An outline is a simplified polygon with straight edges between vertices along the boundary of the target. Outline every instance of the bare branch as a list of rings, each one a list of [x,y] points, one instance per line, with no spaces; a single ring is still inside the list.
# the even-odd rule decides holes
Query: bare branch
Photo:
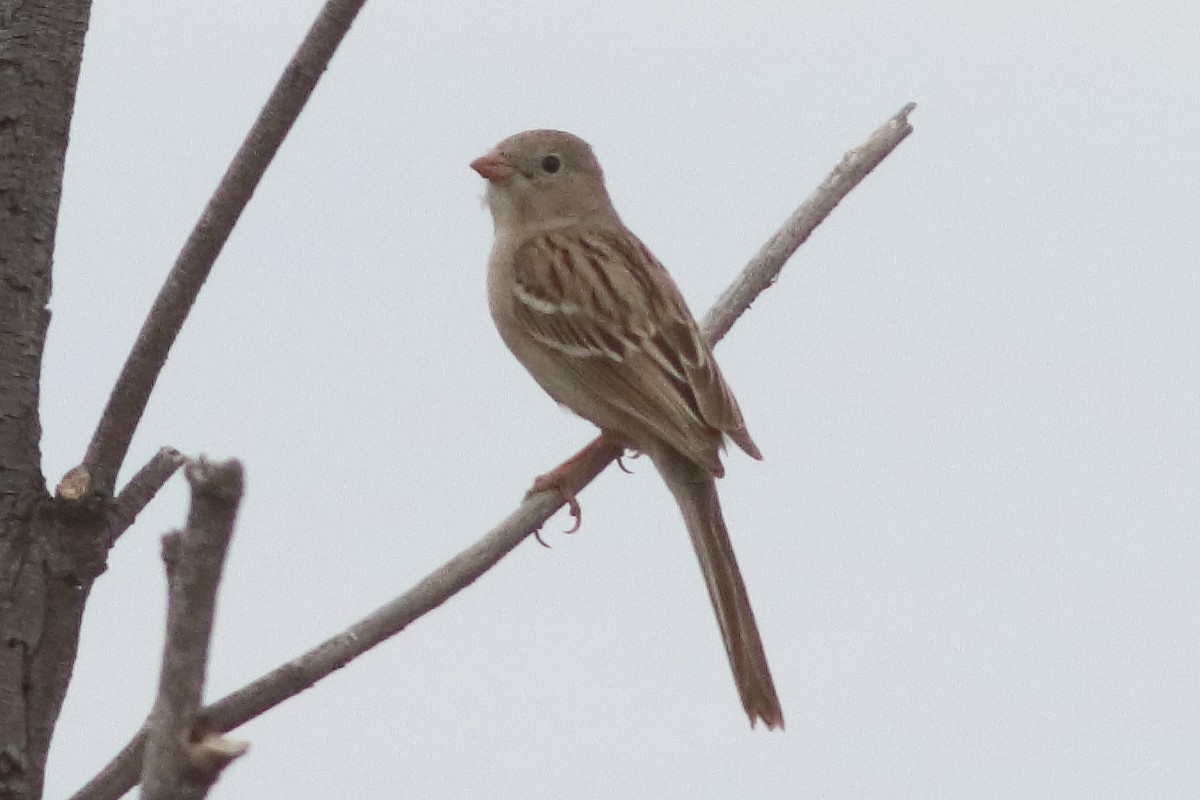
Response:
[[[539,529],[565,502],[556,492],[542,492],[526,499],[511,515],[479,541],[433,572],[408,592],[322,644],[203,710],[216,730],[229,731],[305,689],[399,631],[473,582],[530,534]],[[808,198],[734,281],[705,317],[704,331],[710,342],[718,341],[764,289],[771,285],[784,264],[832,208],[912,131],[906,117],[916,106],[910,103],[859,147],[849,153],[824,183]],[[116,800],[135,785],[146,732],[143,728],[99,774],[70,800]],[[599,437],[578,470],[585,486],[620,455],[621,450]]]
[[[113,541],[132,525],[138,515],[186,460],[175,448],[164,447],[127,483],[116,499],[110,512],[111,536]]]
[[[237,461],[214,464],[201,460],[190,462],[186,472],[193,494],[187,529],[163,536],[163,554],[169,585],[167,632],[157,703],[149,721],[142,776],[143,797],[149,800],[188,800],[204,798],[224,767],[245,752],[247,745],[225,740],[214,731],[207,715],[199,715],[215,611],[216,595],[243,488],[243,470]]]
[[[200,712],[216,731],[229,731],[300,692],[398,632],[474,581],[553,515],[563,502],[557,495],[544,492],[525,500],[511,515],[479,541],[467,548],[404,594],[318,646]],[[145,727],[100,774],[76,794],[72,800],[115,800],[134,786],[149,724]],[[589,482],[620,454],[620,449],[604,441],[579,470]]]
[[[720,297],[701,322],[701,328],[711,345],[719,342],[762,291],[774,284],[785,263],[847,194],[856,186],[913,131],[907,117],[917,106],[910,102],[872,134],[866,142],[846,154],[842,161],[769,240],[743,270],[739,276]]]
[[[295,122],[331,58],[365,0],[328,0],[282,75],[185,244],[152,307],[111,394],[83,461],[90,472],[92,491],[106,496],[112,491],[116,477],[170,349],[218,255],[287,133]]]
[[[105,768],[76,793],[70,800],[118,800],[138,784],[149,723],[148,719],[139,730]]]

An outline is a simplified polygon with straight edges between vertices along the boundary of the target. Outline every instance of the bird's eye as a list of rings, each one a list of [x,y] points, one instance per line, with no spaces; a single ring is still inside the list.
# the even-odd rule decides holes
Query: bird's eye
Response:
[[[557,173],[561,167],[561,159],[556,155],[552,154],[543,157],[541,160],[540,165],[543,171],[550,174]]]

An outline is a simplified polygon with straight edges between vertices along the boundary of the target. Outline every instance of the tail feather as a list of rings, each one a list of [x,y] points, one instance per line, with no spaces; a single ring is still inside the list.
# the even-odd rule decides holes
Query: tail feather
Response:
[[[770,729],[784,727],[783,716],[755,619],[724,521],[713,476],[675,451],[665,447],[651,456],[679,505],[701,566],[741,700],[752,726],[760,719]]]

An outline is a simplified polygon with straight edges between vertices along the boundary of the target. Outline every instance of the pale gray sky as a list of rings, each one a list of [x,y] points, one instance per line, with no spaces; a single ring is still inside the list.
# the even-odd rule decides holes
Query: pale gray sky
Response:
[[[245,461],[249,485],[220,602],[209,696],[233,690],[397,595],[508,513],[532,479],[586,442],[592,431],[548,401],[502,346],[485,309],[483,275],[492,229],[470,161],[506,135],[532,127],[563,127],[593,142],[620,212],[672,271],[698,314],[848,149],[911,99],[916,133],[835,212],[717,351],[766,461],[730,454],[723,501],[787,715],[786,734],[748,730],[678,511],[646,462],[602,477],[584,496],[584,530],[565,538],[565,517],[547,526],[548,552],[530,540],[470,589],[369,656],[239,732],[254,748],[222,778],[212,797],[787,798],[1195,797],[1200,790],[1200,414],[1200,156],[1200,11],[1194,3],[815,4],[641,3],[368,4],[224,252],[168,365],[129,459],[136,468],[161,445]],[[69,153],[43,400],[49,481],[76,464],[146,309],[208,195],[317,8],[315,0],[189,4],[127,0],[95,7]],[[79,661],[53,752],[47,797],[64,797],[92,775],[140,725],[154,693],[165,607],[158,535],[184,521],[187,496],[178,479],[116,548],[90,604]]]

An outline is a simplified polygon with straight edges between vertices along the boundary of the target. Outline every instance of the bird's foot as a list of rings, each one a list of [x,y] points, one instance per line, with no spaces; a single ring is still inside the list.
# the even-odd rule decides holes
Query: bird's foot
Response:
[[[564,532],[570,534],[578,531],[582,523],[582,510],[577,498],[571,468],[573,459],[566,462],[550,472],[538,476],[526,494],[527,498],[535,494],[545,491],[552,491],[558,493],[568,507],[569,512],[574,519],[574,524]],[[540,544],[549,547],[541,537],[539,531],[534,534]]]
[[[604,463],[620,454],[619,446],[614,445],[609,439],[602,435],[554,469],[536,478],[526,497],[545,491],[553,491],[559,495],[568,507],[569,512],[574,519],[574,525],[564,533],[574,533],[580,529],[582,522],[582,509],[575,494],[598,472],[598,463]],[[545,542],[537,535],[538,542],[546,546]]]

